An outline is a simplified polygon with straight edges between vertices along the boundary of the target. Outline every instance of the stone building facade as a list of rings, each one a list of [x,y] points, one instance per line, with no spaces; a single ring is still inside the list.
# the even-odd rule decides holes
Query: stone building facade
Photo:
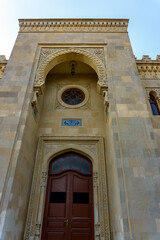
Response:
[[[69,153],[85,157],[92,166],[92,172],[90,176],[92,186],[93,201],[92,205],[93,235],[89,235],[86,229],[84,236],[77,238],[72,235],[72,240],[78,239],[89,240],[160,240],[160,234],[160,127],[160,56],[158,55],[156,60],[152,60],[147,56],[143,56],[141,61],[134,58],[127,30],[128,24],[128,19],[19,19],[20,30],[8,63],[4,56],[0,56],[0,188],[0,240],[10,240],[71,239],[68,235],[63,234],[59,237],[42,237],[47,192],[49,188],[50,163],[59,157]],[[75,103],[67,102],[77,98]],[[153,108],[157,108],[156,113]]]

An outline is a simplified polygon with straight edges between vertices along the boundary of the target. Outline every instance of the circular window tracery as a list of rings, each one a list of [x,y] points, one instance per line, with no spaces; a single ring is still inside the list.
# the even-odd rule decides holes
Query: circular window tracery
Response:
[[[60,104],[61,105],[66,108],[73,109],[79,108],[83,106],[88,102],[89,98],[89,93],[87,88],[86,90],[86,87],[79,85],[75,85],[75,84],[73,85],[66,85],[61,86],[57,93],[57,100]],[[62,98],[62,96],[66,90],[73,89],[73,88],[76,89],[80,90],[84,94],[84,98],[82,102],[79,103],[74,105],[71,105],[65,102]]]
[[[83,102],[85,98],[85,95],[83,91],[77,88],[70,88],[68,89],[67,89],[63,92],[62,97],[61,97],[63,101],[67,104],[71,105],[75,105],[79,104]]]

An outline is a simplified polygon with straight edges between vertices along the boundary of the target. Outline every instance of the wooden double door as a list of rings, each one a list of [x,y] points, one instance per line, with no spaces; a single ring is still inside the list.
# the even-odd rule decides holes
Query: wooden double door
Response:
[[[77,159],[80,157],[83,160],[78,162],[74,161],[76,155],[72,153],[67,154],[68,159],[72,159],[70,166],[69,167],[68,161],[63,163],[58,173],[56,171],[54,174],[54,166],[52,163],[50,168],[46,198],[44,217],[43,224],[42,236],[42,240],[93,240],[93,200],[92,181],[91,168],[87,173],[84,171],[86,163],[89,165],[91,163],[83,161],[87,161],[79,155]],[[59,165],[65,161],[61,161]],[[68,165],[67,170],[66,167],[67,163]],[[67,157],[65,155],[63,158]],[[65,169],[63,172],[63,168]],[[77,170],[73,169],[76,168]]]

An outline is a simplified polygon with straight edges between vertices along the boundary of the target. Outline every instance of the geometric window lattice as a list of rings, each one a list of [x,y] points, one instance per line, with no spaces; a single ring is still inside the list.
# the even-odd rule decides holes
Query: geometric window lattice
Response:
[[[157,102],[154,96],[150,93],[149,96],[150,96],[149,100],[153,115],[160,115],[160,113]]]
[[[50,174],[56,174],[60,173],[64,171],[71,170],[77,171],[83,174],[91,174],[91,163],[86,159],[80,155],[78,154],[72,153],[68,153],[70,154],[62,155],[62,156],[57,158],[56,160],[52,162],[50,169]]]
[[[85,95],[82,90],[81,90],[77,88],[72,88],[65,90],[62,95],[62,97],[61,97],[63,101],[67,104],[72,105],[80,104],[85,99]]]

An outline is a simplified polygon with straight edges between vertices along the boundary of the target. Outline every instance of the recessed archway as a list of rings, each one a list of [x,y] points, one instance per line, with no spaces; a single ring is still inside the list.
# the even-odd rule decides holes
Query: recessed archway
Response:
[[[94,54],[86,50],[79,48],[67,48],[65,49],[57,50],[57,51],[50,54],[45,57],[39,64],[35,81],[34,86],[36,87],[40,87],[45,84],[45,81],[46,77],[50,70],[60,63],[65,62],[71,60],[80,61],[85,63],[92,67],[94,69],[98,76],[98,85],[101,87],[107,87],[107,79],[105,67],[102,61]]]

